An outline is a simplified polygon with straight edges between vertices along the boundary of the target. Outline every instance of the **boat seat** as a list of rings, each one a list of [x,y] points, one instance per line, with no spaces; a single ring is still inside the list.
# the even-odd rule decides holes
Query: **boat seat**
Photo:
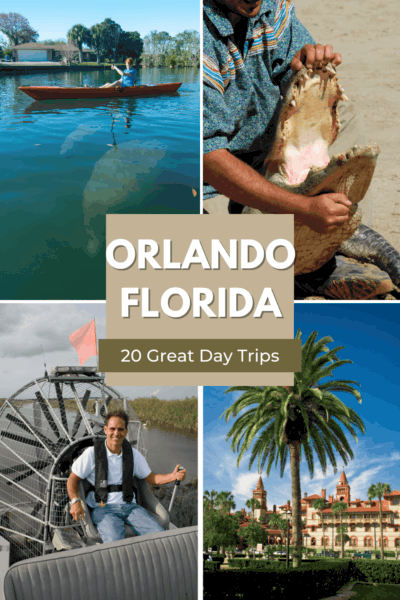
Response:
[[[55,553],[15,563],[6,573],[4,580],[4,600],[107,600],[114,598],[121,600],[197,600],[197,560],[198,526],[165,531],[76,550]]]
[[[138,479],[134,476],[134,486],[137,492],[136,497],[137,502],[140,506],[144,507],[147,511],[164,529],[168,529],[169,523],[169,513],[152,493],[149,485],[146,479]],[[86,479],[79,481],[78,488],[78,492],[84,511],[84,521],[80,520],[88,546],[90,545],[102,543],[99,533],[92,520],[91,515],[91,510],[86,501],[87,490],[90,484]],[[129,525],[125,525],[125,538],[136,536],[135,532]]]

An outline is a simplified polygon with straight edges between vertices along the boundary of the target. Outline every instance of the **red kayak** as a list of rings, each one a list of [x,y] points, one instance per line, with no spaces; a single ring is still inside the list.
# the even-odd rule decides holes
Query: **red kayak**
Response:
[[[175,92],[181,87],[182,83],[166,83],[168,84],[146,85],[130,87],[107,88],[75,87],[45,86],[24,86],[18,88],[35,100],[58,99],[79,99],[102,98],[134,97],[149,96]]]

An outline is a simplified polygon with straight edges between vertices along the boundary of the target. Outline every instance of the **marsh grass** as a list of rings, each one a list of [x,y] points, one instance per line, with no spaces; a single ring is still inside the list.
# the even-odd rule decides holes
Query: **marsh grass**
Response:
[[[130,401],[130,405],[139,419],[143,422],[149,421],[151,426],[165,426],[188,430],[197,431],[198,425],[198,403],[197,398],[193,397],[182,400],[160,400],[156,398],[141,398]]]

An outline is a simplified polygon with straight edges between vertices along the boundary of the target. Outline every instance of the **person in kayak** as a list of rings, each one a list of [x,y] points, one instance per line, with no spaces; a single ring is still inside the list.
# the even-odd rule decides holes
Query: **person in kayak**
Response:
[[[101,87],[105,88],[114,87],[131,87],[135,86],[137,78],[137,72],[133,65],[133,59],[129,57],[126,61],[126,70],[122,72],[119,68],[114,65],[111,65],[111,69],[117,71],[121,75],[121,79],[118,80],[112,83],[107,83]]]
[[[75,521],[79,521],[79,517],[85,515],[77,492],[80,479],[87,479],[95,491],[89,491],[87,498],[87,505],[92,508],[92,519],[97,528],[104,543],[125,539],[125,523],[129,524],[137,535],[159,532],[164,530],[161,526],[144,508],[137,504],[133,490],[133,476],[147,480],[149,484],[162,485],[176,480],[183,481],[186,476],[186,469],[179,470],[180,464],[169,474],[154,474],[142,454],[125,441],[128,431],[129,417],[125,412],[109,412],[105,419],[106,440],[101,440],[94,446],[88,447],[74,462],[67,483],[67,490],[71,501],[70,512]]]

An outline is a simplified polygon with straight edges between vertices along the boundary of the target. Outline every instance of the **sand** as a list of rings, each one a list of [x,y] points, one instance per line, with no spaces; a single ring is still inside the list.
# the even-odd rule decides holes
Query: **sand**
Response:
[[[332,3],[325,0],[297,0],[295,4],[297,16],[318,43],[332,45],[335,52],[341,52],[343,62],[338,68],[338,74],[346,94],[357,107],[363,122],[367,143],[376,143],[381,151],[372,183],[373,209],[370,227],[385,237],[400,253],[400,176],[397,162],[399,154],[400,130],[400,79],[399,75],[400,43],[400,2],[382,2],[370,0],[338,0]]]

